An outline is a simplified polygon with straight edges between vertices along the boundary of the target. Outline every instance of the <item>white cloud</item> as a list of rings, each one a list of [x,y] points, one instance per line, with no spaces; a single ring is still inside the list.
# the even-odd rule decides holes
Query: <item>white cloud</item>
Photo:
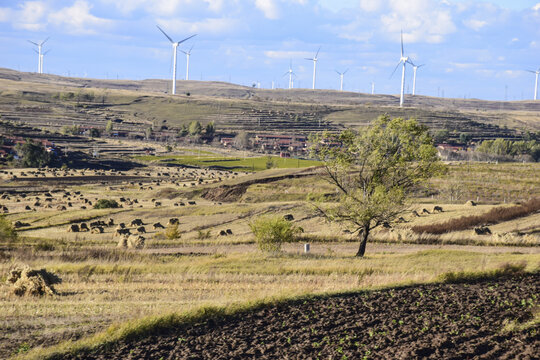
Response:
[[[46,26],[41,21],[46,12],[47,8],[43,2],[39,1],[26,1],[21,7],[18,20],[16,27],[21,28],[28,30],[35,31],[43,29]]]
[[[279,18],[279,10],[274,0],[255,0],[255,5],[258,9],[262,11],[265,17],[273,20]]]
[[[158,20],[159,24],[164,26],[172,32],[180,33],[184,34],[188,33],[207,34],[220,34],[233,32],[242,26],[238,20],[230,18],[208,18],[200,21],[192,22],[176,19],[162,19]]]
[[[383,4],[380,0],[360,0],[360,8],[365,11],[368,12],[374,12],[379,10]]]
[[[464,63],[450,62],[450,65],[457,69],[468,69],[477,68],[481,65],[477,63]]]
[[[92,6],[87,3],[89,2],[82,0],[76,0],[72,6],[63,8],[58,11],[50,13],[48,17],[48,21],[53,24],[59,26],[65,26],[70,33],[83,34],[91,34],[96,33],[104,27],[108,27],[112,25],[112,21],[94,16],[90,12]]]
[[[540,3],[538,3],[532,7],[532,10],[536,11],[540,11]]]
[[[8,22],[10,19],[13,11],[11,9],[7,8],[0,8],[0,22]]]
[[[381,21],[383,28],[389,33],[399,33],[403,28],[404,34],[404,40],[408,42],[418,42],[439,43],[444,40],[444,36],[457,30],[453,22],[451,12],[444,4],[427,0],[412,0],[408,1],[394,0],[389,0],[388,5],[389,9],[389,13],[381,15]]]
[[[221,11],[223,7],[223,4],[224,0],[203,0],[208,4],[208,8],[210,11],[217,12]]]
[[[476,31],[480,30],[483,27],[487,25],[487,21],[480,20],[476,19],[468,19],[463,21],[463,24],[469,28],[470,28]]]
[[[11,22],[14,28],[34,31],[38,31],[44,29],[47,23],[43,19],[47,9],[47,5],[41,1],[26,1],[18,5],[18,9],[16,10],[9,8],[0,8],[0,22]]]
[[[284,59],[299,58],[303,58],[311,56],[309,55],[313,56],[314,55],[308,52],[296,51],[276,51],[270,50],[268,51],[264,51],[265,56],[275,59]]]

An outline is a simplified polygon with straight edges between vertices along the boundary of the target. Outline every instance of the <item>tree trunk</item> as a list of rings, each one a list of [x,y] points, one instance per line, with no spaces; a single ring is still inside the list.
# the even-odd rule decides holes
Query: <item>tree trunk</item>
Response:
[[[364,227],[364,229],[360,232],[359,236],[361,239],[359,249],[357,253],[356,254],[357,257],[363,257],[365,253],[367,241],[369,234],[369,227]]]

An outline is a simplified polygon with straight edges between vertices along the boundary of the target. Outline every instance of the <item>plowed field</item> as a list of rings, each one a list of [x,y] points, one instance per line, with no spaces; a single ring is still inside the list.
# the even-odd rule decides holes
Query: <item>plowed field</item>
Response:
[[[484,280],[466,284],[430,284],[335,296],[282,303],[231,317],[210,320],[164,333],[154,334],[140,340],[104,346],[90,353],[77,354],[76,359],[140,359],[318,359],[408,359],[421,358],[444,359],[532,359],[540,353],[540,324],[532,322],[527,326],[518,326],[533,318],[538,309],[538,297],[540,293],[540,273],[495,280]],[[66,360],[74,355],[65,355]],[[518,325],[512,328],[508,324]]]

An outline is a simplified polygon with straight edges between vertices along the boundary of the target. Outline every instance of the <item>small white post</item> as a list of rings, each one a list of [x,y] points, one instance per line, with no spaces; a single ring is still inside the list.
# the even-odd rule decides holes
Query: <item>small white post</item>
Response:
[[[310,251],[310,245],[309,243],[305,243],[304,246],[304,253],[309,253]]]

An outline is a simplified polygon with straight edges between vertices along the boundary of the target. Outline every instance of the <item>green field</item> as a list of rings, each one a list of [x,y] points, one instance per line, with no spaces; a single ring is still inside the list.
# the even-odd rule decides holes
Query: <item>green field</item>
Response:
[[[208,156],[209,152],[201,152],[201,155],[175,156],[141,156],[135,157],[136,160],[145,162],[175,164],[179,165],[194,166],[206,168],[219,168],[234,171],[261,171],[270,168],[301,168],[321,165],[319,161],[290,158],[282,158],[274,156],[241,158],[237,157],[230,157]],[[269,160],[271,160],[272,164],[270,167]]]

